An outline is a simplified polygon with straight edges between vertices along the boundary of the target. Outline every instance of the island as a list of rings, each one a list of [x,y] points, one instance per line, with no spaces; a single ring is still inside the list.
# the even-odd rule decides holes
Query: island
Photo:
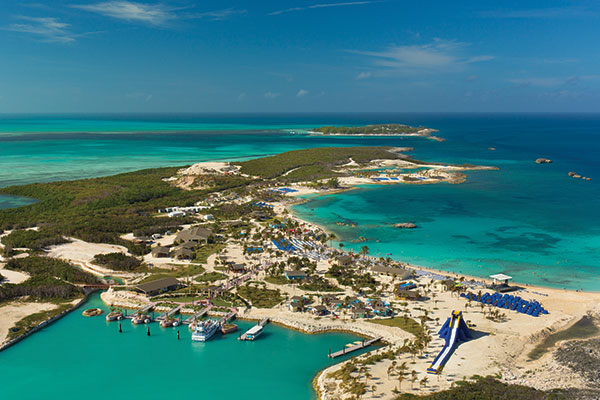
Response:
[[[435,136],[430,135],[438,130],[422,127],[412,127],[408,125],[400,124],[373,124],[371,125],[346,127],[348,126],[325,126],[313,129],[310,133],[316,133],[326,135],[368,136],[418,136],[441,142],[445,141],[445,139]]]
[[[195,335],[204,326],[221,328],[209,335],[224,335],[236,330],[232,318],[258,321],[255,327],[240,335],[240,339],[268,341],[268,334],[257,339],[268,321],[307,333],[347,331],[365,338],[340,349],[323,350],[323,356],[352,355],[318,373],[313,383],[320,400],[352,398],[365,395],[390,400],[401,394],[414,395],[444,391],[446,398],[460,398],[461,391],[488,393],[514,393],[515,398],[545,398],[556,385],[577,397],[595,377],[579,373],[584,363],[563,352],[557,357],[556,341],[565,340],[575,349],[593,345],[589,338],[599,333],[596,320],[587,314],[598,306],[599,294],[516,286],[505,296],[495,290],[511,288],[489,280],[431,270],[399,260],[371,255],[367,245],[359,251],[346,251],[330,231],[296,217],[289,208],[307,194],[330,194],[364,185],[463,183],[469,170],[496,170],[491,166],[453,165],[415,160],[394,147],[329,147],[293,151],[246,161],[201,163],[185,166],[150,169],[97,178],[0,188],[0,193],[32,198],[38,201],[19,208],[0,210],[0,273],[5,279],[0,286],[0,340],[4,349],[79,306],[91,292],[100,290],[104,308],[83,311],[92,316],[104,311],[107,324],[159,324],[164,329],[191,327]],[[449,345],[449,332],[460,329],[461,346]]]

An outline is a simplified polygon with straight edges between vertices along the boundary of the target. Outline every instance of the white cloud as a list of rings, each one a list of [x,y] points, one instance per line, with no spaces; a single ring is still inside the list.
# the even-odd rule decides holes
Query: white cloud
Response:
[[[353,1],[349,2],[329,3],[315,4],[307,6],[301,7],[294,7],[286,9],[274,11],[268,14],[272,16],[274,15],[278,15],[291,12],[307,10],[312,9],[326,8],[335,7],[341,7],[359,5],[363,5],[380,2],[378,1]]]
[[[280,96],[280,93],[277,93],[269,91],[264,93],[264,97],[268,99],[274,99]]]
[[[154,5],[127,1],[108,1],[100,3],[87,5],[73,5],[72,7],[114,18],[134,22],[140,22],[158,26],[163,25],[172,20],[176,19],[176,15],[173,10],[159,4]]]
[[[301,89],[297,92],[296,96],[298,97],[302,97],[305,96],[309,94],[309,91],[302,89]]]
[[[218,10],[206,12],[201,13],[192,15],[191,17],[202,18],[209,18],[215,20],[223,20],[227,19],[236,15],[242,15],[247,13],[247,10],[228,8],[226,9]]]
[[[360,72],[356,77],[357,80],[367,79],[372,77],[372,73],[370,72]]]
[[[435,39],[430,43],[422,45],[411,45],[391,46],[387,49],[383,51],[354,51],[356,53],[368,56],[373,58],[375,65],[388,68],[407,71],[428,70],[449,70],[456,69],[460,66],[478,62],[489,61],[495,57],[488,55],[476,55],[474,56],[465,54],[469,44],[467,43],[441,39]]]
[[[114,1],[108,1],[87,5],[73,5],[72,7],[114,18],[131,22],[143,23],[156,26],[164,26],[175,20],[182,18],[187,19],[198,19],[203,18],[218,21],[227,19],[233,16],[247,13],[248,11],[229,8],[199,13],[182,13],[180,9],[168,7],[162,4],[148,4],[124,0],[118,0]]]
[[[43,17],[39,18],[31,17],[21,16],[16,18],[24,22],[20,23],[14,23],[3,29],[11,31],[27,33],[41,37],[43,41],[62,43],[66,43],[75,42],[77,35],[69,31],[70,24],[64,23],[55,18],[49,17]]]

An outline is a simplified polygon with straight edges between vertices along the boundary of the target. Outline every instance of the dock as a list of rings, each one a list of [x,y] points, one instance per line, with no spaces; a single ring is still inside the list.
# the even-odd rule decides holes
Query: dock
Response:
[[[124,318],[131,319],[135,318],[136,315],[146,314],[152,310],[153,310],[154,306],[154,304],[149,304],[139,309],[133,313],[132,313],[128,315]]]
[[[167,319],[171,317],[180,311],[183,306],[184,305],[180,305],[172,309],[166,313],[156,318],[159,322],[160,321]]]
[[[203,317],[203,316],[207,314],[211,307],[212,306],[207,306],[201,310],[197,313],[184,320],[182,323],[188,325],[189,325]]]
[[[230,311],[227,315],[221,318],[218,323],[219,323],[220,326],[222,326],[229,322],[232,318],[236,316],[236,313],[232,311]]]
[[[239,337],[238,340],[243,340],[241,341],[250,340],[248,337],[248,333],[250,332],[257,326],[263,327],[267,325],[270,321],[271,320],[267,317],[262,320],[255,326],[251,328]]]
[[[364,348],[368,347],[382,339],[382,336],[364,341],[362,343],[346,348],[343,349],[339,351],[332,353],[329,354],[328,357],[333,359],[334,358],[345,355]]]

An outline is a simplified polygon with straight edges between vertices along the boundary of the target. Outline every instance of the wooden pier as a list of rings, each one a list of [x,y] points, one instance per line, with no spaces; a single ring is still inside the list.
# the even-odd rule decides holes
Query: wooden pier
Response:
[[[152,310],[153,310],[154,306],[154,304],[148,304],[140,309],[126,316],[125,317],[125,318],[132,319],[136,317],[137,315],[142,314],[146,314]]]
[[[222,317],[219,321],[219,325],[222,326],[227,323],[234,317],[236,316],[236,313],[232,311],[230,311],[226,316]]]
[[[157,318],[156,319],[160,321],[167,319],[171,317],[180,311],[183,306],[184,305],[180,305],[172,309],[166,313],[162,315]]]
[[[207,314],[211,307],[212,306],[209,306],[202,309],[202,310],[195,314],[191,316],[182,322],[184,324],[189,325],[193,323],[201,318],[205,315]]]
[[[374,343],[379,342],[382,338],[381,336],[368,340],[364,341],[360,344],[355,345],[351,347],[342,349],[342,350],[332,353],[329,354],[328,357],[333,359],[334,358],[345,355],[364,348],[368,347]]]

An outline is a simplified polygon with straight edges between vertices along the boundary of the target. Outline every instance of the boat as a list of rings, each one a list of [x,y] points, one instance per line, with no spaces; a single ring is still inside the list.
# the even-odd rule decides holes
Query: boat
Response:
[[[166,319],[165,319],[160,322],[160,326],[164,328],[169,327],[176,327],[179,325],[179,321],[177,319],[173,318],[168,318]]]
[[[251,328],[246,332],[245,337],[246,335],[246,340],[250,340],[252,341],[262,334],[264,328],[260,325],[255,325],[255,326]]]
[[[110,322],[113,321],[118,320],[122,320],[123,318],[123,313],[121,312],[110,312],[106,317],[106,321]]]
[[[90,308],[92,309],[87,309],[84,311],[82,313],[83,316],[90,317],[97,316],[102,314],[102,310],[99,308]]]
[[[203,341],[201,342],[207,341],[215,334],[219,327],[219,325],[216,321],[212,320],[207,320],[197,324],[192,334],[192,340],[195,341]]]
[[[150,316],[143,314],[139,315],[138,315],[132,319],[132,323],[137,325],[140,324],[147,324],[151,322],[151,320]]]
[[[221,328],[221,332],[224,334],[226,334],[234,332],[238,330],[238,326],[235,324],[224,324]]]

